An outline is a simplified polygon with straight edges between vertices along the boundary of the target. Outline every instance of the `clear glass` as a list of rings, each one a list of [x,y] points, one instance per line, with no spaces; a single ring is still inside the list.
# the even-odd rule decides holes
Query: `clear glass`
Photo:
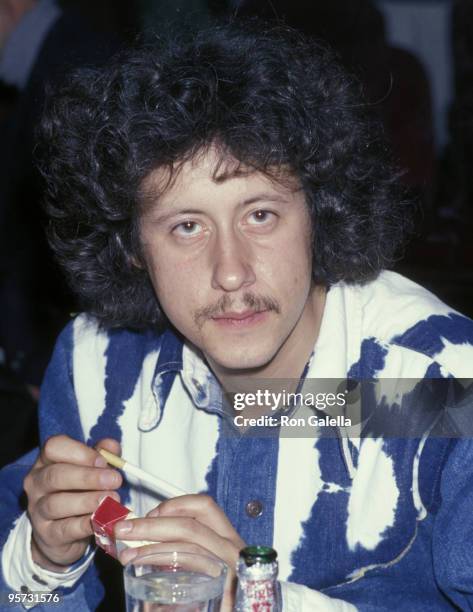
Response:
[[[216,612],[220,610],[227,572],[227,567],[223,561],[214,556],[176,551],[171,551],[139,556],[126,565],[124,569],[124,580],[127,612],[154,612],[161,611],[192,612]]]

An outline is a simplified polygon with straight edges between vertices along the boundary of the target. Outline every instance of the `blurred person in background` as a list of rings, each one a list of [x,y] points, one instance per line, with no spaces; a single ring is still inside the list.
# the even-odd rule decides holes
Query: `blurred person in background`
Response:
[[[73,300],[52,257],[44,235],[44,220],[41,206],[43,186],[34,166],[35,132],[42,111],[46,87],[60,82],[70,70],[78,67],[95,66],[106,62],[119,46],[118,40],[93,28],[88,21],[73,9],[63,10],[55,0],[0,0],[0,92],[4,92],[0,125],[0,345],[2,352],[2,380],[9,380],[7,387],[0,386],[0,403],[8,402],[11,385],[19,386],[19,394],[24,397],[21,385],[26,385],[33,397],[37,400],[39,386],[57,333],[74,307]],[[24,449],[21,443],[23,429],[19,419],[17,431],[10,429],[5,440],[7,455],[21,453]],[[31,414],[30,400],[24,410]]]

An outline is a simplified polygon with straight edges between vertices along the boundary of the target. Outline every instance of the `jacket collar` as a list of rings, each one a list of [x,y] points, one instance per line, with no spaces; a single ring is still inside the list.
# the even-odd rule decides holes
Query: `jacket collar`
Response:
[[[164,409],[176,376],[179,376],[184,387],[196,407],[210,413],[225,414],[221,389],[219,384],[206,362],[201,352],[193,346],[183,342],[180,336],[169,328],[162,334],[159,354],[152,381],[152,396],[149,401],[144,404],[140,414],[139,429],[143,431],[149,431],[155,428],[162,420]]]

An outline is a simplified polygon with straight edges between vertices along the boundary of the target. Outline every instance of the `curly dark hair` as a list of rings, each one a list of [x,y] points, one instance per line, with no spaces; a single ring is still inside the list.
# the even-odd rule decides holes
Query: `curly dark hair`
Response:
[[[155,327],[166,322],[145,269],[134,264],[142,259],[137,227],[143,179],[157,167],[174,168],[213,143],[244,165],[270,175],[278,168],[289,168],[304,189],[312,220],[314,282],[328,286],[340,280],[360,284],[376,276],[381,269],[391,265],[406,232],[407,207],[397,175],[390,164],[378,125],[367,116],[367,105],[362,101],[359,83],[343,71],[330,50],[288,28],[253,21],[213,25],[197,33],[175,35],[121,55],[106,69],[79,71],[49,104],[42,126],[43,157],[42,172],[47,182],[47,207],[50,217],[49,240],[84,308],[106,326]]]

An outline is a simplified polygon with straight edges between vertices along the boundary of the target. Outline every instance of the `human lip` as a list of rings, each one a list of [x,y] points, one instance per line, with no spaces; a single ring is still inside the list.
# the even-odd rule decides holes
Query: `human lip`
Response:
[[[248,311],[238,312],[234,311],[226,312],[222,314],[213,316],[212,320],[218,324],[224,326],[242,327],[252,325],[261,322],[266,316],[268,312],[267,310],[258,311],[246,310]]]

